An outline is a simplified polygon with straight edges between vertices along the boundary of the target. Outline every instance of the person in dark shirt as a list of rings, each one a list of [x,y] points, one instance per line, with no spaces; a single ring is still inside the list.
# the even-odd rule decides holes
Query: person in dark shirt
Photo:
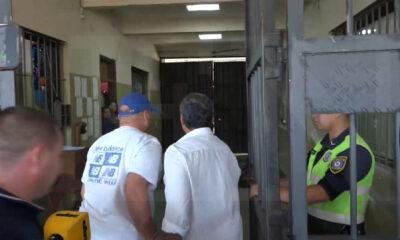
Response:
[[[32,109],[20,107],[11,107],[0,112],[0,239],[15,240],[44,240],[43,231],[37,219],[38,214],[43,210],[30,201],[41,197],[46,194],[57,178],[61,166],[60,157],[62,146],[62,133],[54,121],[46,114]]]
[[[313,149],[309,152],[307,160],[307,194],[308,210],[309,232],[313,234],[350,234],[350,214],[351,210],[350,205],[350,147],[349,124],[349,116],[346,114],[318,114],[313,116],[315,126],[319,129],[327,132],[323,139],[315,145]],[[375,166],[375,158],[368,144],[357,134],[357,146],[356,150],[357,162],[357,197],[359,209],[357,214],[358,234],[365,235],[364,223],[365,213],[369,197],[369,191],[372,184]],[[280,186],[280,197],[282,202],[289,202],[289,183],[288,179],[281,179]]]
[[[112,131],[119,127],[111,120],[112,116],[111,112],[109,108],[103,108],[102,113],[102,135],[103,135]]]
[[[119,127],[119,121],[118,116],[117,103],[115,102],[110,102],[110,103],[108,107],[108,108],[110,111],[111,115],[110,120],[115,126]]]

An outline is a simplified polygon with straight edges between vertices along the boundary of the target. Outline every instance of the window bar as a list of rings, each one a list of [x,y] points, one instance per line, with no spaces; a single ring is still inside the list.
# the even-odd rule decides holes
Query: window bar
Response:
[[[400,34],[400,0],[395,0],[395,9],[394,13],[395,19],[394,18],[395,24],[394,24],[395,26],[395,34]]]
[[[358,22],[353,18],[353,27],[352,32],[354,33],[356,31]],[[345,36],[346,34],[348,32],[345,32]],[[356,34],[357,36],[357,33]]]
[[[56,97],[54,97],[54,95],[57,96],[56,92],[55,91],[56,88],[55,85],[54,70],[53,49],[53,41],[50,39],[49,38],[48,44],[48,48],[49,70],[50,79],[51,83],[52,101],[52,106]]]
[[[25,45],[25,38],[23,30],[20,30],[20,41],[19,41],[21,44],[20,48],[22,52],[22,62],[21,60],[22,74],[21,78],[22,84],[22,99],[23,105],[27,106],[26,93],[26,89],[25,85],[26,85],[25,79],[26,73],[26,64],[25,59],[26,61],[26,55],[25,50],[26,52]]]
[[[375,26],[375,9],[372,9],[371,12],[371,18],[372,16],[371,23],[371,34],[376,34],[375,29],[376,29]]]
[[[386,21],[386,34],[389,34],[389,1],[386,1],[385,5]]]
[[[55,65],[56,73],[56,77],[57,91],[59,95],[59,96],[61,99],[63,95],[61,86],[62,86],[61,82],[61,78],[60,67],[59,67],[61,63],[60,45],[59,43],[58,43],[56,43],[55,49],[56,47],[55,56],[56,67]]]
[[[38,75],[38,79],[39,93],[38,91],[39,99],[39,106],[41,107],[42,94],[41,87],[41,82],[40,80],[41,76],[41,72],[40,59],[41,61],[40,54],[40,38],[39,36],[35,34],[37,41],[37,55]]]
[[[53,112],[53,99],[52,88],[51,77],[47,75],[48,69],[48,65],[47,52],[48,52],[47,45],[47,38],[45,37],[43,37],[43,47],[44,67],[44,72],[45,84],[45,88],[46,98],[45,96],[46,104],[46,109],[50,111],[51,115]],[[49,98],[50,96],[50,102],[49,100],[48,96]]]
[[[31,58],[28,60],[31,61],[31,81],[33,94],[32,95],[32,99],[33,107],[35,104],[35,94],[34,73],[34,56],[32,48],[33,50],[33,45],[32,40],[33,42],[33,38],[32,34],[28,33],[25,34],[29,35],[30,43],[30,48]]]
[[[382,34],[382,29],[381,31],[382,27],[382,11],[381,13],[382,9],[382,5],[380,4],[378,7],[378,34]]]

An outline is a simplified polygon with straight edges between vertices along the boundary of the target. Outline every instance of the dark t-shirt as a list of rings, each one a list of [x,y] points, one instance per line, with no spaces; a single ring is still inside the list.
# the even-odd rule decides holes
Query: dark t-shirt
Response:
[[[20,199],[4,190],[0,188],[0,240],[43,240],[44,238],[42,227],[40,225],[37,218],[42,209],[39,207],[33,204]]]
[[[342,156],[347,157],[347,161],[346,165],[342,171],[338,173],[334,174],[328,170],[324,178],[317,183],[322,186],[325,190],[329,196],[330,200],[333,200],[339,195],[345,191],[350,191],[350,147],[344,151],[338,154],[337,157]],[[358,144],[356,149],[357,159],[357,181],[359,181],[367,175],[370,170],[372,163],[372,158],[368,150]],[[321,143],[323,146],[322,150],[318,153],[315,160],[314,165],[318,162],[327,150],[333,149],[337,146],[344,141],[346,136],[349,135],[349,130],[346,130],[339,136],[331,141],[329,139],[329,134],[325,135]]]
[[[103,135],[108,133],[116,129],[117,127],[118,126],[114,124],[111,120],[103,118],[102,121],[102,133]]]

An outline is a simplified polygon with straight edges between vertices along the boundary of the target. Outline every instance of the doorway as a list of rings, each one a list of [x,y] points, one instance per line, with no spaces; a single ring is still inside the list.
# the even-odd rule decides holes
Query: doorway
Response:
[[[101,85],[102,103],[102,107],[108,107],[111,102],[117,102],[116,93],[116,69],[115,60],[108,58],[104,56],[100,56],[100,77]]]
[[[245,61],[223,61],[219,59],[211,59],[207,61],[179,62],[161,62],[161,96],[163,117],[162,144],[164,148],[175,142],[185,134],[181,129],[179,117],[179,105],[182,99],[190,92],[197,92],[205,94],[214,101],[214,115],[215,119],[214,132],[219,138],[228,144],[234,153],[247,153],[247,111],[246,90]]]
[[[134,67],[131,68],[132,78],[132,92],[136,92],[141,94],[147,96],[147,88],[148,76],[148,72],[142,70]]]

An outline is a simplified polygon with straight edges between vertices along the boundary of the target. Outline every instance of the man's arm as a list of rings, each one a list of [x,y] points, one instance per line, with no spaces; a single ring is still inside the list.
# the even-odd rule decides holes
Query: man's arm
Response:
[[[190,182],[186,168],[184,165],[184,158],[173,146],[167,149],[165,154],[164,167],[165,175],[164,173],[165,193],[166,203],[165,214],[162,225],[162,230],[166,233],[164,236],[166,240],[180,240],[189,232],[190,226],[190,214],[192,207],[192,199]]]
[[[307,188],[307,203],[310,204],[314,203],[325,202],[330,200],[328,195],[324,188],[322,186],[318,185],[313,185],[308,187]],[[289,203],[290,201],[290,189],[287,187],[281,187],[280,193],[280,197],[281,201],[285,203]]]
[[[80,191],[81,195],[82,200],[84,200],[85,186],[82,182],[81,193]]]
[[[290,184],[289,186],[289,179],[287,178],[281,178],[280,181],[280,187],[283,188],[281,187],[289,188]]]
[[[148,194],[148,182],[143,178],[139,175],[134,173],[129,173],[127,177],[125,188],[125,194],[128,208],[134,224],[139,233],[146,239],[151,239],[154,235],[156,231],[156,227],[152,219]]]

